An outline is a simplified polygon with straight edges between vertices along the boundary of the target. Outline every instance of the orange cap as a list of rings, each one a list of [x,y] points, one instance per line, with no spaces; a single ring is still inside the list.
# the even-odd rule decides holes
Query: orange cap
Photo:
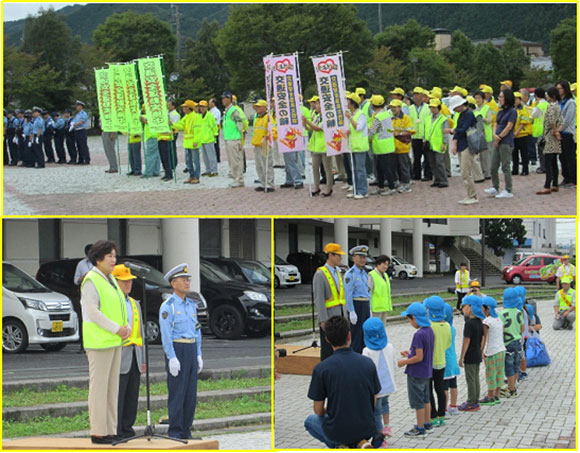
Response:
[[[329,243],[325,246],[324,251],[326,253],[332,253],[341,255],[345,255],[346,253],[342,250],[340,245],[335,243]]]

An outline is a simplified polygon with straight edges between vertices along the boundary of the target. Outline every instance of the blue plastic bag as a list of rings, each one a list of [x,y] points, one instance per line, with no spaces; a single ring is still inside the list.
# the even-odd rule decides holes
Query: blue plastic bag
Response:
[[[528,367],[546,366],[551,363],[546,347],[542,340],[538,337],[528,337],[526,348],[526,358]]]

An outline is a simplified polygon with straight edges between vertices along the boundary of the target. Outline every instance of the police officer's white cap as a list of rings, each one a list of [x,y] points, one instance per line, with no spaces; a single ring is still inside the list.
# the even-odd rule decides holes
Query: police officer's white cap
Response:
[[[77,105],[81,105],[81,106],[85,107],[85,103],[79,100],[77,100],[76,103]]]
[[[359,245],[361,246],[352,247],[354,248],[350,249],[349,254],[353,256],[356,255],[361,255],[367,257],[368,257],[368,246],[364,245]]]
[[[32,111],[39,111],[37,112],[42,113],[43,109],[39,107],[35,106],[33,106]]]
[[[178,265],[173,268],[168,272],[165,275],[165,279],[169,281],[170,281],[175,278],[180,277],[189,277],[193,276],[188,272],[188,267],[187,263],[183,263],[179,265]]]

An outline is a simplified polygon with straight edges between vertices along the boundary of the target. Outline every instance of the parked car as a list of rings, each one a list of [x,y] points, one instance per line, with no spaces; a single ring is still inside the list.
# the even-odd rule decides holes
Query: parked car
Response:
[[[202,258],[212,263],[217,266],[234,280],[245,282],[258,285],[262,285],[270,289],[271,287],[271,272],[265,265],[260,262],[252,260],[220,257],[219,258],[211,257]]]
[[[297,267],[287,262],[275,254],[274,263],[274,287],[277,288],[282,287],[286,287],[291,288],[302,283],[301,273]]]
[[[325,254],[322,252],[311,253],[313,252],[300,251],[302,252],[292,253],[287,256],[286,261],[291,264],[297,267],[301,276],[302,282],[308,284],[312,282],[312,278],[318,267],[324,265],[326,261]]]
[[[146,329],[149,343],[154,344],[161,344],[161,338],[159,320],[159,310],[162,303],[170,297],[173,292],[171,285],[164,279],[164,275],[157,269],[143,261],[129,257],[119,257],[116,262],[121,263],[130,262],[149,269],[148,273],[142,274],[132,271],[136,276],[145,276],[147,303],[147,325]],[[78,316],[82,319],[80,300],[80,287],[76,286],[73,281],[76,266],[80,259],[69,259],[45,263],[39,267],[36,278],[47,287],[64,294],[69,297]],[[186,295],[196,302],[199,320],[203,329],[209,326],[207,303],[201,294],[191,291]],[[130,296],[143,303],[143,288],[140,280],[135,280]],[[147,260],[153,262],[161,262],[156,260]]]
[[[264,336],[270,331],[271,313],[271,288],[263,285],[258,285],[234,279],[209,260],[200,259],[200,274],[201,290],[207,299],[211,330],[218,338],[229,339],[237,339],[244,333],[250,336]]]
[[[545,280],[542,280],[540,274],[540,269],[545,266],[556,264],[562,260],[560,256],[544,254],[538,254],[523,258],[512,265],[505,266],[502,271],[502,279],[508,283],[512,283],[519,286],[522,282],[545,281],[550,283],[554,283],[556,279],[555,275]]]
[[[17,267],[7,262],[3,262],[2,282],[3,280],[2,297],[3,327],[3,351],[7,353],[23,353],[30,344],[38,344],[47,351],[57,351],[63,349],[67,343],[79,341],[79,322],[71,301],[67,296],[51,290]]]
[[[394,270],[394,276],[398,276],[400,279],[404,280],[410,278],[415,278],[417,274],[417,270],[416,266],[410,263],[402,258],[398,256],[392,256],[392,263]]]

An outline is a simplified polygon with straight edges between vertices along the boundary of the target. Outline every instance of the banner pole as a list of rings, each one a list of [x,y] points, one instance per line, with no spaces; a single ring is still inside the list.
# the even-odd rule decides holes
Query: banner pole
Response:
[[[357,195],[356,194],[356,180],[354,172],[354,161],[351,142],[353,141],[350,133],[349,136],[349,148],[351,164],[351,175],[353,190],[353,196]],[[346,82],[344,68],[343,53],[341,50],[339,53],[339,57],[341,64],[341,73],[342,77],[343,91],[346,91]],[[349,129],[350,127],[350,118],[349,120]]]
[[[267,104],[268,126],[268,134],[266,142],[266,167],[265,171],[264,192],[267,193],[268,179],[269,149],[268,151],[269,144],[271,137],[271,105],[270,96],[272,85],[272,77],[271,62],[270,60],[267,67],[265,66],[266,99]],[[271,54],[267,57],[271,58]]]
[[[172,169],[174,184],[177,183],[175,158],[174,145],[174,135],[172,129],[170,125],[170,132],[171,136],[170,145],[170,164]],[[163,54],[161,54],[156,56],[160,59],[162,72],[163,76],[163,80],[164,88],[166,96],[167,96],[167,79]]]
[[[296,61],[296,66],[297,82],[299,93],[303,98],[302,91],[301,80],[299,66],[299,52],[295,52],[294,54]],[[303,147],[305,148],[305,139],[304,134],[306,133],[306,129],[303,122],[301,117],[302,131],[303,135],[302,140]],[[303,104],[303,100],[301,102],[299,97],[299,111],[302,118],[303,114],[302,109]],[[311,198],[312,196],[312,178],[309,178],[309,192]],[[309,160],[305,159],[305,163],[310,163],[311,174],[312,172],[312,163],[310,159]],[[306,149],[303,149],[303,151],[306,157]],[[306,177],[306,168],[304,168],[305,175]],[[297,153],[297,159],[299,157]]]

